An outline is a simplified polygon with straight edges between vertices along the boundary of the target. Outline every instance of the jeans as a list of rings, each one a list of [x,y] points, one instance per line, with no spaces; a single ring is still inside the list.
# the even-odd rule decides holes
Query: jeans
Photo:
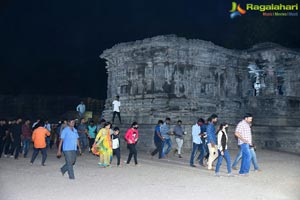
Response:
[[[161,141],[155,141],[155,143],[156,149],[150,154],[153,156],[157,153],[159,153],[159,157],[157,158],[161,159],[162,157],[162,151],[163,141],[159,140]]]
[[[177,151],[178,149],[178,154],[181,155],[181,151],[183,144],[183,139],[181,138],[177,138],[175,139],[178,146]]]
[[[222,156],[220,151],[218,151],[219,153],[219,155],[217,163],[215,172],[218,173],[219,173],[219,170],[222,163],[223,157],[225,158],[227,165],[227,169],[228,173],[231,173],[231,161],[229,151],[227,149],[224,151],[224,155]]]
[[[86,134],[79,134],[79,143],[81,148],[81,152],[84,153],[86,148],[87,148],[88,144],[88,142]]]
[[[259,168],[257,162],[256,153],[253,147],[250,148],[251,160],[254,167],[254,170],[258,170]]]
[[[202,153],[204,156],[204,152],[202,151],[201,150],[201,144],[199,144],[193,143],[193,147],[190,159],[190,165],[193,165],[194,163],[194,158],[197,152],[197,151],[201,151],[201,155]],[[202,162],[203,160],[203,155],[202,157]]]
[[[46,139],[46,143],[48,149],[50,146],[50,136],[47,136]]]
[[[171,150],[172,146],[172,142],[170,138],[169,139],[165,139],[163,143],[162,150],[162,157],[163,157],[168,154]],[[166,152],[164,149],[165,145],[168,145],[167,150],[166,148]]]
[[[34,149],[30,163],[31,162],[32,164],[35,160],[40,150],[42,154],[42,163],[40,164],[44,165],[47,157],[47,149],[46,147],[44,148],[34,148]]]
[[[21,147],[21,141],[17,140],[18,141],[14,141],[12,144],[12,147],[10,152],[11,154],[12,157],[15,151],[15,155],[14,158],[17,159],[19,155]]]
[[[23,142],[23,146],[24,158],[27,157],[28,151],[29,151],[30,143],[31,139],[29,138],[25,139],[23,139],[22,144]]]
[[[250,151],[249,144],[241,144],[240,147],[241,147],[242,155],[241,167],[239,173],[240,174],[248,174],[250,169],[250,165],[251,157]]]
[[[128,144],[127,147],[129,150],[130,151],[128,157],[127,164],[129,164],[131,160],[132,156],[134,156],[134,160],[136,165],[138,164],[137,159],[137,155],[136,144]]]
[[[258,164],[257,163],[256,153],[254,149],[255,148],[250,148],[251,160],[254,167],[254,170],[258,170],[259,168]],[[232,168],[235,168],[237,165],[239,161],[242,157],[242,151],[241,148],[235,159],[232,165]]]
[[[62,152],[64,153],[66,163],[61,167],[61,170],[62,174],[65,174],[65,172],[68,172],[69,178],[70,179],[75,179],[73,167],[73,165],[75,165],[77,155],[75,150],[70,150],[72,151],[66,151]]]
[[[232,168],[236,168],[237,165],[239,161],[242,157],[242,152],[241,147],[232,165]]]
[[[79,118],[79,119],[84,117],[84,113],[80,112],[78,112]]]

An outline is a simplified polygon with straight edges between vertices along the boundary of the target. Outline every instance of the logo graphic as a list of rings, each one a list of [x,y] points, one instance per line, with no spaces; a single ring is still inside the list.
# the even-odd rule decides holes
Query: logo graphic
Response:
[[[238,6],[236,2],[232,2],[232,7],[230,11],[228,12],[231,12],[230,17],[232,19],[238,16],[240,16],[246,14],[246,10],[242,9],[239,3]]]

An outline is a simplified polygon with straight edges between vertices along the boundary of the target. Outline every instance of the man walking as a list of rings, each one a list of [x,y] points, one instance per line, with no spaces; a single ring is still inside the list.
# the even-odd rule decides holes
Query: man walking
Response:
[[[78,145],[79,149],[80,154],[81,152],[80,146],[78,138],[80,138],[79,137],[76,129],[74,128],[75,122],[73,119],[69,119],[67,123],[68,123],[68,126],[63,129],[60,138],[61,139],[59,145],[57,155],[57,157],[61,157],[61,148],[63,145],[63,151],[65,158],[66,163],[60,169],[63,176],[67,171],[70,179],[75,179],[73,168],[73,165],[75,165],[76,159],[77,153],[76,155]]]
[[[182,158],[181,154],[181,150],[183,145],[183,140],[184,130],[182,126],[180,125],[182,125],[182,121],[180,120],[178,120],[176,125],[173,130],[175,136],[175,140],[177,144],[177,150],[176,148],[175,152],[177,151],[179,159],[180,158]]]
[[[209,117],[208,121],[207,132],[207,146],[208,144],[209,155],[207,164],[208,166],[208,170],[212,170],[212,164],[217,157],[218,157],[218,153],[217,142],[215,126],[214,126],[217,122],[217,118],[219,117],[215,114],[213,114]]]
[[[172,142],[170,136],[171,132],[170,127],[171,120],[168,116],[165,120],[165,122],[161,127],[161,136],[162,136],[164,140],[162,148],[162,156],[163,158],[168,156],[168,154],[170,151],[172,147]],[[164,149],[165,145],[167,145],[168,146],[165,152]]]
[[[238,145],[240,146],[242,153],[242,158],[241,165],[239,173],[241,175],[245,175],[247,176],[249,174],[251,157],[250,150],[250,145],[252,145],[252,141],[251,124],[253,119],[252,114],[248,113],[246,113],[243,120],[239,122],[237,126],[235,131],[235,135],[238,139]]]
[[[151,151],[151,156],[153,156],[158,153],[159,153],[159,154],[158,158],[161,159],[162,157],[162,146],[164,141],[163,137],[162,137],[160,132],[161,132],[160,130],[163,123],[163,121],[161,120],[159,120],[157,125],[155,126],[154,137],[154,143],[156,147],[156,148],[152,153]]]
[[[13,154],[15,159],[19,159],[18,158],[20,152],[21,144],[22,127],[22,120],[23,119],[19,118],[16,120],[16,124],[13,125],[11,129],[11,135],[12,144],[11,153],[11,157],[13,157]],[[15,155],[14,153],[15,151]]]
[[[32,136],[32,140],[34,144],[34,149],[30,163],[33,164],[33,163],[37,156],[40,150],[42,153],[42,166],[45,166],[45,162],[47,157],[47,152],[46,137],[49,136],[50,136],[50,132],[45,128],[44,127],[44,122],[39,122],[37,126],[39,126],[33,132]]]
[[[28,119],[26,119],[24,124],[22,126],[22,138],[24,158],[26,158],[29,150],[31,140],[31,136],[32,132],[30,125],[30,120]]]
[[[80,123],[77,127],[77,131],[79,136],[79,141],[82,152],[82,154],[84,153],[86,148],[87,148],[88,144],[88,140],[87,135],[88,134],[87,130],[87,126],[85,122],[85,119],[83,118],[80,119]]]
[[[201,126],[204,122],[205,121],[201,118],[200,118],[195,125],[192,126],[192,137],[193,145],[190,160],[190,166],[192,167],[196,167],[196,165],[194,165],[194,158],[197,151],[201,151],[200,156],[199,155],[200,159],[199,165],[200,164],[203,164],[204,151],[202,151],[201,146],[202,142],[201,137]],[[201,162],[202,159],[202,163]]]

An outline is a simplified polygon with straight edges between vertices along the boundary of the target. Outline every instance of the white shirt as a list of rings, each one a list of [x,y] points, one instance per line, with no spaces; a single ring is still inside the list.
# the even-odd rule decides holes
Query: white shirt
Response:
[[[76,109],[76,111],[81,112],[79,113],[84,113],[85,111],[85,104],[79,104]]]
[[[115,100],[112,102],[113,106],[113,111],[118,112],[120,112],[120,105],[121,105],[120,101],[116,100]]]
[[[197,144],[201,144],[202,142],[199,134],[201,133],[201,128],[196,122],[196,124],[192,126],[192,135],[193,143]]]
[[[44,129],[45,127],[50,133],[51,131],[51,125],[48,123],[44,125]]]
[[[222,130],[218,132],[217,139],[218,143],[217,141],[218,147],[218,148],[221,152],[222,151],[228,148],[227,143],[228,145],[228,138],[227,134],[225,130],[224,129],[222,133]],[[224,131],[226,138],[226,144],[225,149],[223,149],[221,141],[223,133]]]

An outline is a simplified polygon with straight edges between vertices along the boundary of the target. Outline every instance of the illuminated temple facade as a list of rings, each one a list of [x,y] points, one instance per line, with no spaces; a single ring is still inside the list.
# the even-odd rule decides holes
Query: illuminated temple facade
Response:
[[[100,57],[106,60],[106,66],[108,75],[107,94],[104,116],[111,119],[112,103],[116,95],[120,95],[121,107],[121,115],[124,122],[129,124],[133,121],[137,121],[144,126],[145,140],[151,140],[153,133],[153,127],[160,118],[171,117],[174,125],[178,118],[182,120],[188,132],[199,117],[207,118],[210,114],[215,113],[219,116],[219,122],[228,122],[232,125],[230,130],[232,134],[235,126],[245,112],[251,112],[254,116],[253,132],[255,136],[255,142],[258,146],[292,152],[300,153],[300,129],[299,125],[300,115],[300,50],[292,50],[273,43],[263,43],[246,50],[233,50],[224,48],[207,41],[197,40],[190,40],[172,35],[149,38],[138,41],[118,44],[110,49],[104,51]],[[237,143],[232,139],[232,147]],[[150,142],[144,141],[145,147]],[[190,143],[185,146],[189,148]]]

